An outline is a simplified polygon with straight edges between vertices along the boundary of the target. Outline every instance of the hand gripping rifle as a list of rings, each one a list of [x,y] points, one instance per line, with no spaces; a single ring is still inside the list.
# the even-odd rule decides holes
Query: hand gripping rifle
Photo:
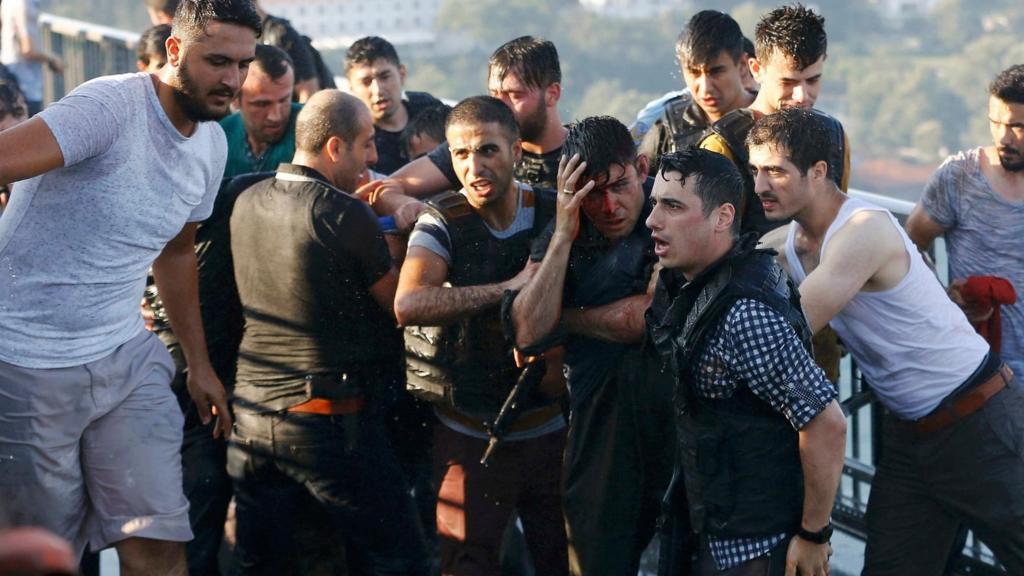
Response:
[[[486,465],[497,447],[504,439],[511,427],[522,412],[522,405],[535,391],[542,380],[546,370],[546,361],[542,358],[538,358],[527,364],[520,373],[515,384],[509,393],[497,415],[493,421],[485,424],[489,437],[488,445],[480,461],[481,465]]]

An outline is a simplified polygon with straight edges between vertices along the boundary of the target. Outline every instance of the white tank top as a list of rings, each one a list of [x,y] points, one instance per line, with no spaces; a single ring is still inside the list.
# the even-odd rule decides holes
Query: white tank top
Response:
[[[894,216],[883,208],[857,198],[847,198],[836,218],[826,232],[821,248],[823,253],[832,235],[856,213],[867,210],[884,211],[899,232],[910,257],[910,268],[905,277],[894,288],[877,292],[859,292],[830,322],[883,404],[902,418],[910,420],[921,418],[936,408],[943,398],[969,378],[985,359],[990,347],[973,329],[960,309],[950,299]],[[785,249],[793,279],[799,284],[807,277],[794,246],[798,223],[792,222],[788,231]]]

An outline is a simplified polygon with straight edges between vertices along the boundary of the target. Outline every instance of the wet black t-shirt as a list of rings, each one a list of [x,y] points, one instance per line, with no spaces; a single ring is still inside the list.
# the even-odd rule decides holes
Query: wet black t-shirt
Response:
[[[231,240],[238,291],[245,318],[245,330],[240,348],[235,396],[237,408],[250,411],[279,411],[306,400],[304,377],[313,374],[356,374],[377,392],[403,371],[401,334],[393,321],[370,295],[369,289],[389,271],[393,265],[376,218],[367,205],[328,184],[318,172],[301,166],[282,164],[276,177],[261,182],[240,194],[231,217]]]
[[[544,188],[553,190],[557,189],[557,171],[562,148],[561,147],[542,154],[535,154],[524,150],[520,161],[516,164],[514,172],[516,180],[526,183],[538,188]],[[454,170],[448,145],[445,140],[428,154],[428,158],[445,176],[451,184],[452,188],[457,190],[462,187]]]
[[[388,131],[375,126],[375,144],[378,157],[378,161],[371,167],[376,171],[386,175],[390,175],[410,161],[406,151],[401,144],[401,131]],[[426,92],[406,92],[407,99],[401,100],[408,114],[408,121],[411,121],[425,109],[442,103],[442,102]]]

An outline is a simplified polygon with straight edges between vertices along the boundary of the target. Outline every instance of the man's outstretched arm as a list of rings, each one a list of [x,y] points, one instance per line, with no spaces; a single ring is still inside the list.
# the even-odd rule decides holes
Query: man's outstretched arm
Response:
[[[187,388],[196,404],[203,424],[211,420],[211,406],[218,421],[218,428],[214,430],[214,435],[230,435],[232,420],[228,407],[227,395],[209,360],[199,307],[197,263],[194,245],[197,223],[187,223],[176,237],[171,240],[153,263],[153,275],[170,323],[181,345],[188,368]]]
[[[5,185],[37,176],[46,172],[62,167],[64,163],[64,158],[58,142],[45,122],[38,116],[6,130],[0,132],[0,185]]]

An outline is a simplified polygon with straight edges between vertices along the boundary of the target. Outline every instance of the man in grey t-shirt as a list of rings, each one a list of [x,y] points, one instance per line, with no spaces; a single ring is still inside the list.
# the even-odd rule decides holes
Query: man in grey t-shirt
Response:
[[[211,404],[225,435],[232,425],[223,388],[210,365],[198,312],[194,242],[196,223],[209,215],[226,160],[225,136],[214,120],[226,115],[253,58],[261,21],[248,0],[182,0],[167,44],[168,64],[159,75],[135,74],[101,78],[83,85],[32,120],[0,134],[0,184],[17,182],[0,226],[0,455],[0,505],[16,524],[39,524],[70,540],[79,554],[88,542],[94,551],[116,544],[123,574],[185,574],[184,542],[191,538],[181,476],[182,415],[168,384],[175,368],[158,339],[144,329],[138,306],[150,264],[189,367],[188,388],[205,423],[211,420]]]
[[[972,276],[995,276],[1004,278],[1012,284],[1018,296],[1017,303],[1001,306],[1001,356],[1017,374],[1024,374],[1024,65],[1015,65],[999,74],[991,84],[988,113],[993,145],[959,152],[948,158],[933,175],[907,223],[908,234],[921,249],[927,249],[937,235],[945,235],[949,256],[950,296],[963,307],[972,323],[985,322],[994,309],[965,302],[962,292],[966,279]]]

